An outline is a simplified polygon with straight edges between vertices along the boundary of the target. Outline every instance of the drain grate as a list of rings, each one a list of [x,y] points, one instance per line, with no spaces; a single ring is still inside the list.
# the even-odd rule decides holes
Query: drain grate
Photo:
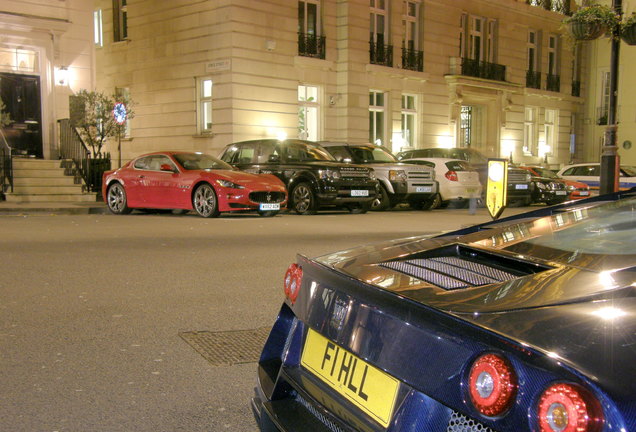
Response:
[[[256,329],[218,332],[200,331],[180,332],[179,336],[214,366],[257,362],[263,347],[269,334],[271,327],[264,327]]]

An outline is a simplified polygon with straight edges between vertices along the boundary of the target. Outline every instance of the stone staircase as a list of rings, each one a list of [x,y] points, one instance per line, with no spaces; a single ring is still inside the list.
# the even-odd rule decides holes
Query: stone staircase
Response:
[[[96,194],[84,192],[81,180],[77,183],[75,177],[71,175],[65,175],[65,169],[62,165],[70,165],[71,161],[55,160],[46,160],[26,158],[13,158],[13,192],[7,191],[5,195],[7,202],[20,203],[43,202],[96,202]]]

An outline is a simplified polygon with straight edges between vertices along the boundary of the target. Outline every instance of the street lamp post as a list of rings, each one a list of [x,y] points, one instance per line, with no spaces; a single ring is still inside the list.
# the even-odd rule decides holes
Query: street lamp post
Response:
[[[603,149],[601,156],[600,183],[600,194],[605,194],[618,191],[619,163],[619,158],[617,150],[617,123],[616,119],[619,66],[620,46],[621,41],[620,36],[621,29],[619,24],[613,29],[611,43],[609,104],[608,111],[608,118],[607,127],[605,133]],[[612,0],[612,7],[615,12],[620,18],[622,15],[622,0]]]

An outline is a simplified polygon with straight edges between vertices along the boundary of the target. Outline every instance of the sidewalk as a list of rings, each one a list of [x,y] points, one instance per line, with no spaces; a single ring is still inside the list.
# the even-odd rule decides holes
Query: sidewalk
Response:
[[[20,203],[0,201],[0,215],[16,215],[39,214],[63,214],[67,215],[82,214],[102,214],[109,213],[105,203],[101,201],[97,202],[42,202]]]

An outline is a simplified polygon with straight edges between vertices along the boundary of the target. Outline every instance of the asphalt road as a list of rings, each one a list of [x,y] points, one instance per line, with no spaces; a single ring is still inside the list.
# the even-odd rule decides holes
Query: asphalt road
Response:
[[[489,220],[484,208],[470,216],[467,210],[439,210],[424,212],[405,210],[361,215],[333,212],[312,216],[280,215],[271,219],[248,215],[224,216],[217,219],[203,219],[194,215],[134,214],[127,216],[97,215],[40,215],[0,216],[0,431],[109,431],[226,431],[249,432],[257,431],[249,403],[255,380],[255,362],[214,365],[179,335],[192,331],[222,332],[263,328],[272,325],[283,298],[281,277],[298,252],[311,257],[364,244],[457,228]],[[504,216],[521,211],[511,208]]]

